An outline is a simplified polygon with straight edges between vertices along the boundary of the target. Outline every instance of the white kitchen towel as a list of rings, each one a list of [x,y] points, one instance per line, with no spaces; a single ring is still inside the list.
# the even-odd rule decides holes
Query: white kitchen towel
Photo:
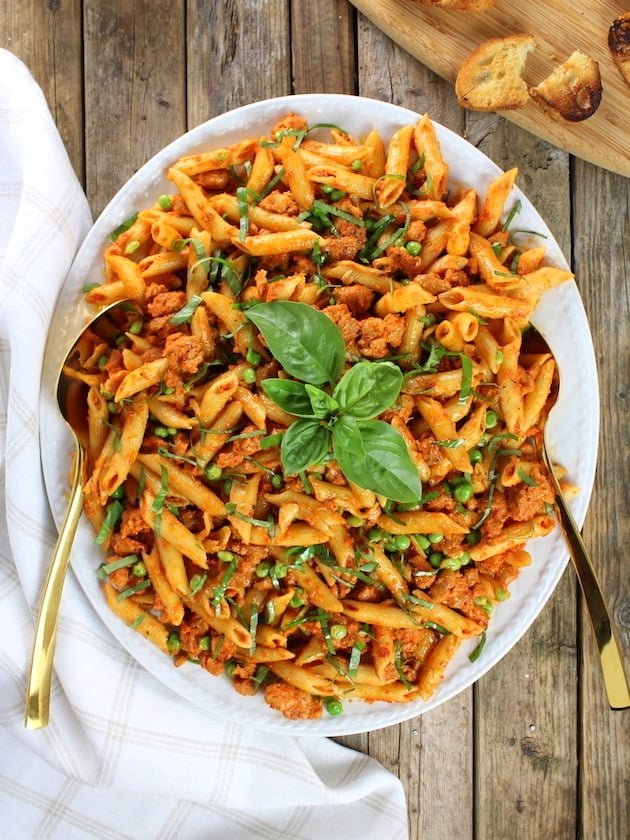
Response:
[[[166,689],[119,646],[93,611],[71,572],[66,581],[58,630],[50,725],[42,730],[26,730],[23,724],[26,675],[41,587],[56,536],[46,497],[40,462],[38,407],[43,351],[56,298],[76,251],[91,223],[89,209],[42,93],[26,67],[11,53],[0,49],[0,724],[0,840],[77,839],[215,840],[249,838],[320,840],[331,837],[401,840],[407,836],[406,804],[401,782],[372,759],[325,738],[305,738],[261,732],[234,721],[208,720],[208,715]]]

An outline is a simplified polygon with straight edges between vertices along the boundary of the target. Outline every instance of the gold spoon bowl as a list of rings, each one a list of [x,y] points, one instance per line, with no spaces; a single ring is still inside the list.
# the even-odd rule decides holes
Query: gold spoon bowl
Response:
[[[103,336],[117,328],[113,311],[120,307],[130,307],[130,301],[124,300],[115,302],[98,313],[82,330],[63,363],[56,385],[56,401],[60,412],[70,429],[74,440],[76,453],[74,458],[66,511],[61,525],[44,584],[35,630],[28,676],[25,715],[25,727],[31,729],[38,729],[47,726],[49,721],[51,682],[57,624],[63,588],[72,546],[81,514],[83,499],[83,468],[86,453],[85,410],[80,407],[81,382],[72,374],[72,362],[80,352],[84,336],[89,330]]]

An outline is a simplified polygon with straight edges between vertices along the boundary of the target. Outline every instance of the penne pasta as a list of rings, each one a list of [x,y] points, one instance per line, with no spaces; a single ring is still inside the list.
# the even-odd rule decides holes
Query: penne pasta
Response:
[[[210,676],[227,672],[241,694],[262,693],[267,704],[288,717],[316,718],[346,702],[422,703],[436,692],[463,640],[480,638],[520,570],[533,560],[526,543],[552,531],[554,492],[540,454],[544,424],[557,387],[554,357],[531,343],[525,327],[542,293],[573,275],[546,263],[545,248],[524,246],[503,228],[517,172],[511,169],[491,182],[485,194],[449,182],[449,168],[428,115],[381,135],[381,126],[368,127],[363,138],[320,125],[314,135],[300,114],[288,114],[263,136],[175,159],[166,172],[174,193],[144,209],[104,250],[102,282],[85,294],[97,306],[130,297],[138,304],[132,312],[117,307],[110,334],[87,333],[67,368],[85,424],[86,464],[84,510],[107,557],[98,570],[107,603],[116,615],[183,667],[202,667]]]

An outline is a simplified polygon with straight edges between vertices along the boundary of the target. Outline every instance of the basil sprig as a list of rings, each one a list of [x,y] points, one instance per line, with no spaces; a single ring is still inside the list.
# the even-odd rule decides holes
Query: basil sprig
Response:
[[[287,474],[298,474],[327,458],[330,452],[349,481],[398,502],[414,503],[420,500],[422,490],[418,473],[401,434],[386,422],[373,419],[390,407],[399,395],[403,380],[401,370],[390,361],[361,361],[354,365],[342,376],[345,359],[345,343],[337,326],[323,313],[306,304],[288,301],[274,301],[253,306],[247,310],[247,316],[260,331],[270,351],[292,379],[264,379],[262,386],[269,397],[286,412],[299,418],[284,433],[281,444],[282,465]]]

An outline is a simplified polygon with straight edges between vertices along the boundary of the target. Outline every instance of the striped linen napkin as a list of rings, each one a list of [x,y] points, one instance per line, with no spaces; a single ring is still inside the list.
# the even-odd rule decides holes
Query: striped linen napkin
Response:
[[[56,536],[46,497],[40,463],[38,406],[43,350],[57,295],[76,251],[91,223],[89,210],[43,96],[26,67],[13,54],[0,49],[0,617],[0,835],[3,840],[97,838],[101,840],[264,838],[271,840],[318,840],[332,836],[402,840],[408,835],[405,800],[400,781],[372,759],[325,738],[303,738],[253,731],[236,721],[210,721],[202,711],[166,690],[118,645],[96,615],[71,572],[66,580],[57,639],[50,726],[33,732],[23,728],[26,675],[40,591]]]

